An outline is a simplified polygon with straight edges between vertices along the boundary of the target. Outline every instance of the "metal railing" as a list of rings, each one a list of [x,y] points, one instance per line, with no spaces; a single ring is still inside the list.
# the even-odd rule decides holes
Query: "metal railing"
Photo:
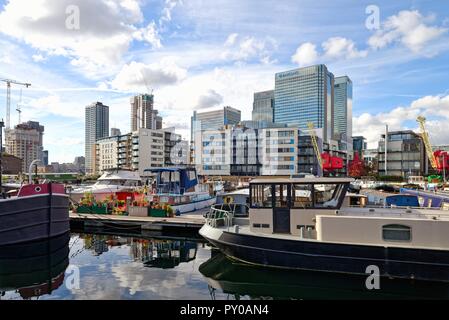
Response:
[[[212,227],[216,228],[220,226],[223,226],[228,228],[232,226],[233,226],[233,222],[234,216],[233,212],[228,211],[216,208],[215,206],[212,206],[210,210],[206,215],[206,224],[210,225]]]

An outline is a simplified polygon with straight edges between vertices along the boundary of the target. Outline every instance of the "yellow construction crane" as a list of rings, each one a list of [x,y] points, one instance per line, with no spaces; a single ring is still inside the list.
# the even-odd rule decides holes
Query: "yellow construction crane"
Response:
[[[423,140],[427,155],[429,159],[431,165],[433,169],[437,170],[438,168],[437,160],[435,158],[430,141],[428,133],[425,127],[425,124],[426,118],[422,116],[418,116],[416,120],[419,123],[421,131],[421,136]]]
[[[317,139],[313,122],[308,122],[307,125],[310,131],[310,134],[314,150],[315,151],[319,166],[320,166],[322,172],[323,169],[323,166],[321,154],[319,149]]]
[[[14,80],[8,79],[0,79],[0,81],[5,82],[6,82],[7,86],[7,92],[6,99],[7,97],[6,108],[6,129],[9,129],[10,127],[10,113],[11,95],[11,84],[21,85],[26,87],[27,88],[31,86],[31,84],[29,83],[22,83]]]

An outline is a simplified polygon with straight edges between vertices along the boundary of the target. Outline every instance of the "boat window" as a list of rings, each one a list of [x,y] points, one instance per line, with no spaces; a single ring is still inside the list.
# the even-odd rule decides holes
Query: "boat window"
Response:
[[[285,208],[289,207],[288,198],[288,185],[286,184],[278,184],[276,185],[275,186],[275,207],[278,208]]]
[[[251,207],[256,208],[272,208],[272,204],[271,185],[269,184],[259,184],[257,185],[252,185],[251,188]]]
[[[403,225],[395,224],[392,224],[388,225],[384,225],[382,229],[382,234],[383,240],[388,241],[410,241],[411,239],[411,228],[407,226]]]
[[[292,187],[292,207],[295,208],[309,208],[313,207],[313,202],[312,198],[311,185],[301,185],[293,184]]]
[[[341,189],[343,189],[336,184],[315,184],[314,187],[314,191],[315,207],[320,208],[337,208],[338,204],[338,201],[340,197]]]

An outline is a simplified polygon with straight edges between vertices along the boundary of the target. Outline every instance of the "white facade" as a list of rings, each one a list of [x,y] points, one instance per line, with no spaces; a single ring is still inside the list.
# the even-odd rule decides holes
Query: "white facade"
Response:
[[[118,142],[117,137],[111,137],[97,141],[96,148],[95,162],[96,164],[95,168],[95,172],[100,173],[100,174],[109,169],[116,169],[118,166],[118,156],[117,152],[118,148]]]
[[[262,161],[261,175],[289,175],[297,173],[298,141],[298,128],[287,128],[277,129],[271,128],[273,129],[262,129],[262,140],[258,142],[261,144],[262,150],[261,154],[262,156]]]

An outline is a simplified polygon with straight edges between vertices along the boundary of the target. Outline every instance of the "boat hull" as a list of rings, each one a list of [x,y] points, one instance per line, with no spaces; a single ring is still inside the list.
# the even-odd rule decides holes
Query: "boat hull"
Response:
[[[216,197],[206,199],[189,203],[176,205],[172,205],[172,207],[175,213],[183,214],[186,213],[192,212],[206,208],[208,208],[212,206],[216,201]]]
[[[41,194],[15,198],[0,201],[0,246],[37,240],[54,237],[69,232],[70,228],[69,217],[69,200],[67,195],[54,193],[52,194]]]
[[[284,239],[262,236],[258,236],[231,232],[205,225],[199,232],[202,236],[228,256],[246,263],[280,268],[309,270],[367,275],[370,271],[369,266],[375,266],[379,268],[380,276],[395,278],[417,279],[421,280],[449,282],[449,251],[391,247],[358,245]]]

